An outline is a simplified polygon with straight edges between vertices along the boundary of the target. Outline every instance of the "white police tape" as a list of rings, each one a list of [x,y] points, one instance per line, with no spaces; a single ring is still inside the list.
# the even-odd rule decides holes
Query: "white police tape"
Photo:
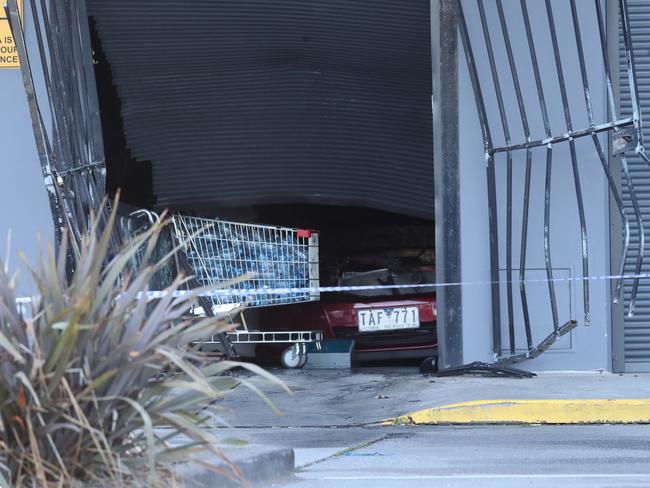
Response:
[[[508,284],[508,280],[498,281],[473,281],[442,283],[410,284],[338,286],[300,287],[273,288],[269,287],[256,288],[222,289],[205,290],[198,293],[194,290],[176,290],[172,291],[162,290],[141,292],[137,294],[138,298],[146,297],[150,299],[156,299],[166,297],[171,293],[173,297],[180,297],[190,294],[205,297],[244,297],[264,295],[278,295],[303,293],[307,294],[318,293],[352,292],[363,291],[408,289],[443,288],[461,286],[483,286],[495,284]],[[603,280],[626,280],[650,278],[650,273],[641,273],[637,274],[607,275],[580,277],[545,278],[518,280],[513,280],[509,283],[538,283],[561,282],[578,282]],[[27,297],[18,297],[16,303],[31,303],[33,298]]]
[[[208,290],[198,293],[190,290],[158,291],[141,292],[138,296],[146,296],[150,298],[161,298],[171,293],[175,297],[183,296],[191,293],[195,295],[207,297],[244,297],[264,295],[276,295],[306,293],[304,294],[387,290],[436,288],[463,286],[483,286],[495,284],[508,284],[507,280],[499,281],[475,281],[440,283],[411,284],[374,285],[340,286],[296,287],[273,288],[269,287],[255,288],[233,288]],[[650,273],[640,273],[638,274],[608,275],[581,277],[544,278],[520,280],[513,280],[509,283],[536,283],[593,281],[600,280],[637,279],[650,278]]]

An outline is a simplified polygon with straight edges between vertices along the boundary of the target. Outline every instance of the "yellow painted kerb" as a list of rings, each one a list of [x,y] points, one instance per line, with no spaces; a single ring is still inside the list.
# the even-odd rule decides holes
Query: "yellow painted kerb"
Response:
[[[650,399],[574,399],[550,400],[546,399],[526,400],[511,399],[507,400],[479,400],[447,405],[425,409],[383,421],[384,425],[407,424],[487,424],[491,423],[542,424],[587,424],[610,423],[650,423]]]

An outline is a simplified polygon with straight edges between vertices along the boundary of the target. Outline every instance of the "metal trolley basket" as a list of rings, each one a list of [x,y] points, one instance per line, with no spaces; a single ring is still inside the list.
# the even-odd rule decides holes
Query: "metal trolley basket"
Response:
[[[181,215],[173,215],[172,221],[175,237],[184,247],[186,261],[200,286],[213,286],[220,289],[235,290],[234,294],[221,294],[207,297],[213,313],[225,313],[240,306],[253,307],[264,307],[314,301],[319,300],[319,293],[309,290],[319,286],[318,233],[314,231],[273,226],[240,223]],[[226,335],[232,344],[291,344],[282,354],[282,362],[285,367],[303,367],[307,360],[306,345],[314,342],[319,349],[323,331],[312,330],[277,332],[249,331],[243,319],[242,326]],[[276,289],[279,288],[296,288],[308,290],[288,293],[246,293],[251,290]],[[220,344],[221,340],[217,335],[201,343],[208,344]],[[243,281],[235,281],[247,274],[251,277]],[[204,309],[197,313],[206,313]]]

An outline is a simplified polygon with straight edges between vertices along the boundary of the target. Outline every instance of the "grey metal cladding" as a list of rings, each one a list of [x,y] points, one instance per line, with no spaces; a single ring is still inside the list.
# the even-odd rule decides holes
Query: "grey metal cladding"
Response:
[[[120,96],[127,143],[136,159],[152,161],[154,188],[159,206],[184,207],[200,204],[231,206],[258,203],[301,203],[354,204],[433,219],[433,184],[429,0],[369,0],[266,0],[188,0],[183,2],[164,0],[88,0],[89,13],[93,16]]]
[[[644,278],[640,282],[634,315],[624,317],[625,371],[650,371],[650,281]],[[628,0],[629,15],[633,41],[639,93],[642,113],[647,116],[650,110],[650,4],[646,0]],[[637,155],[630,154],[628,158],[629,170],[633,178],[639,205],[645,217],[650,206],[650,167]],[[630,90],[627,80],[627,70],[624,46],[621,38],[619,45],[620,52],[619,61],[621,112],[624,117],[632,114]],[[630,219],[630,252],[627,257],[625,272],[632,273],[636,272],[634,256],[640,245],[639,227],[634,219]],[[628,188],[624,184],[622,194],[625,207],[629,214],[633,216],[633,202]],[[626,310],[632,294],[633,284],[632,280],[625,280],[623,294]],[[645,139],[650,138],[650,127],[646,124],[643,129]],[[646,243],[645,251],[647,260],[650,251]],[[644,219],[645,228],[648,229],[648,220]]]

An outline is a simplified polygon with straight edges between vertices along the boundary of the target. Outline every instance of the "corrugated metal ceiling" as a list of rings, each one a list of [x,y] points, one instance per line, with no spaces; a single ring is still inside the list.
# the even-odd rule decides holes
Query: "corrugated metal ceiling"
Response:
[[[121,103],[127,144],[136,160],[152,161],[154,190],[160,206],[189,207],[199,204],[230,206],[270,203],[316,203],[363,206],[428,218],[433,217],[433,174],[430,93],[431,85],[429,6],[428,0],[263,0],[88,0],[89,13],[93,16]]]

